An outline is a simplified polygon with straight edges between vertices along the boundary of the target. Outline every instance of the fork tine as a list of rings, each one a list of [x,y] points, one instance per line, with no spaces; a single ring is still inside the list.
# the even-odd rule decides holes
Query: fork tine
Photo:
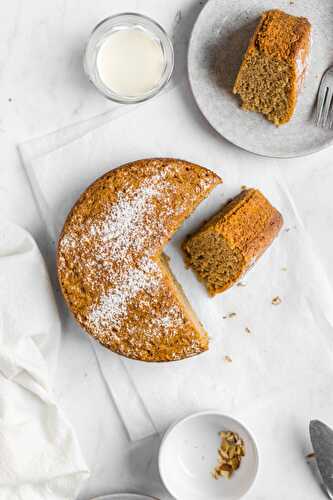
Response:
[[[324,73],[320,82],[317,98],[317,102],[315,116],[315,123],[318,127],[329,128],[333,128],[333,66],[331,66]]]
[[[332,97],[331,106],[329,111],[328,120],[328,128],[332,129],[333,127],[333,99]]]
[[[323,84],[324,82],[322,81],[319,88],[317,100],[317,107],[316,111],[315,124],[318,126],[320,126],[325,99],[328,88]]]
[[[328,86],[325,99],[324,106],[322,114],[322,126],[325,128],[329,125],[328,120],[329,113],[330,111],[332,98],[333,92],[331,88],[329,87]]]

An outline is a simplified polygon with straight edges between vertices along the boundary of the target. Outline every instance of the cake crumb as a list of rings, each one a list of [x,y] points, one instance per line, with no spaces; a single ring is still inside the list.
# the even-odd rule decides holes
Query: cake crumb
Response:
[[[239,282],[235,285],[238,287],[246,287],[246,284],[243,282]]]
[[[252,333],[249,327],[245,327],[245,331],[247,334],[251,334]]]
[[[222,319],[224,319],[233,318],[237,316],[238,315],[234,312],[232,312],[228,313],[229,314],[223,316]]]
[[[273,298],[271,303],[273,304],[271,305],[280,305],[282,301],[282,299],[278,296],[277,296]]]
[[[224,357],[224,361],[227,363],[232,363],[232,359],[229,355],[225,355]]]
[[[247,189],[247,186],[246,185],[242,185],[241,188],[242,191]]]
[[[316,457],[316,454],[313,452],[312,452],[306,455],[307,460],[308,459],[311,459]]]
[[[287,271],[287,267],[282,267],[281,270],[285,272]]]

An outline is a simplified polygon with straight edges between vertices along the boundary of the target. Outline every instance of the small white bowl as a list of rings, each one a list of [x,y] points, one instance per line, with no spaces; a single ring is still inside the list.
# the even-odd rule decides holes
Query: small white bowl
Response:
[[[165,486],[172,496],[179,500],[237,500],[246,494],[254,482],[258,469],[258,451],[254,438],[250,433],[239,421],[215,411],[205,411],[191,415],[172,425],[166,433],[162,441],[159,453],[159,469],[161,478]],[[221,442],[220,431],[230,431],[237,432],[244,441],[246,453],[239,468],[230,479],[222,477],[216,480],[211,474],[218,462],[218,450]]]

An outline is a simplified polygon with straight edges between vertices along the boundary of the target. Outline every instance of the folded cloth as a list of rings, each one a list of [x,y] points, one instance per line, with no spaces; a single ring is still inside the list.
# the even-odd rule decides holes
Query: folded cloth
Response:
[[[33,239],[26,231],[6,221],[0,220],[0,422],[0,500],[67,500],[76,498],[82,483],[89,474],[72,428],[59,407],[52,392],[52,379],[55,373],[57,354],[61,333],[60,322],[48,276],[43,260]]]
[[[209,407],[236,414],[253,414],[258,407],[267,408],[266,415],[271,433],[280,422],[285,430],[292,412],[302,418],[309,418],[307,399],[297,406],[290,394],[301,393],[305,390],[323,416],[328,415],[330,406],[326,391],[319,391],[324,377],[332,377],[333,299],[332,290],[311,245],[280,172],[280,164],[275,160],[250,155],[222,141],[206,127],[188,97],[189,90],[186,81],[170,92],[135,109],[131,115],[121,116],[59,147],[36,155],[28,143],[22,146],[21,152],[41,211],[48,222],[50,235],[57,237],[69,210],[83,189],[98,176],[116,166],[138,158],[160,156],[185,158],[213,169],[225,180],[183,225],[166,249],[171,259],[171,266],[211,337],[210,352],[192,359],[170,364],[147,364],[120,358],[93,342],[102,371],[131,437],[137,439],[157,431],[162,432],[175,419],[193,411]],[[238,193],[243,184],[261,189],[275,206],[283,212],[285,228],[277,240],[244,279],[245,287],[236,287],[214,298],[210,298],[191,272],[185,269],[179,247],[183,238],[197,227],[231,197]],[[275,410],[275,401],[289,410],[281,416]],[[259,436],[263,425],[259,417],[253,425]],[[171,114],[175,126],[160,118]],[[281,297],[281,305],[271,304],[275,296]],[[289,472],[277,465],[282,475]],[[225,362],[231,357],[232,363]]]

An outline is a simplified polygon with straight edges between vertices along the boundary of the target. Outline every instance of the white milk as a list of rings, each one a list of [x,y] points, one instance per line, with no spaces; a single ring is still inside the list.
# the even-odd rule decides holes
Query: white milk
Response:
[[[135,97],[145,94],[154,88],[159,84],[164,70],[165,64],[163,51],[159,42],[155,39],[145,30],[138,28],[123,28],[110,34],[99,50],[97,57],[97,68],[100,78],[105,85],[114,92],[122,96]]]

